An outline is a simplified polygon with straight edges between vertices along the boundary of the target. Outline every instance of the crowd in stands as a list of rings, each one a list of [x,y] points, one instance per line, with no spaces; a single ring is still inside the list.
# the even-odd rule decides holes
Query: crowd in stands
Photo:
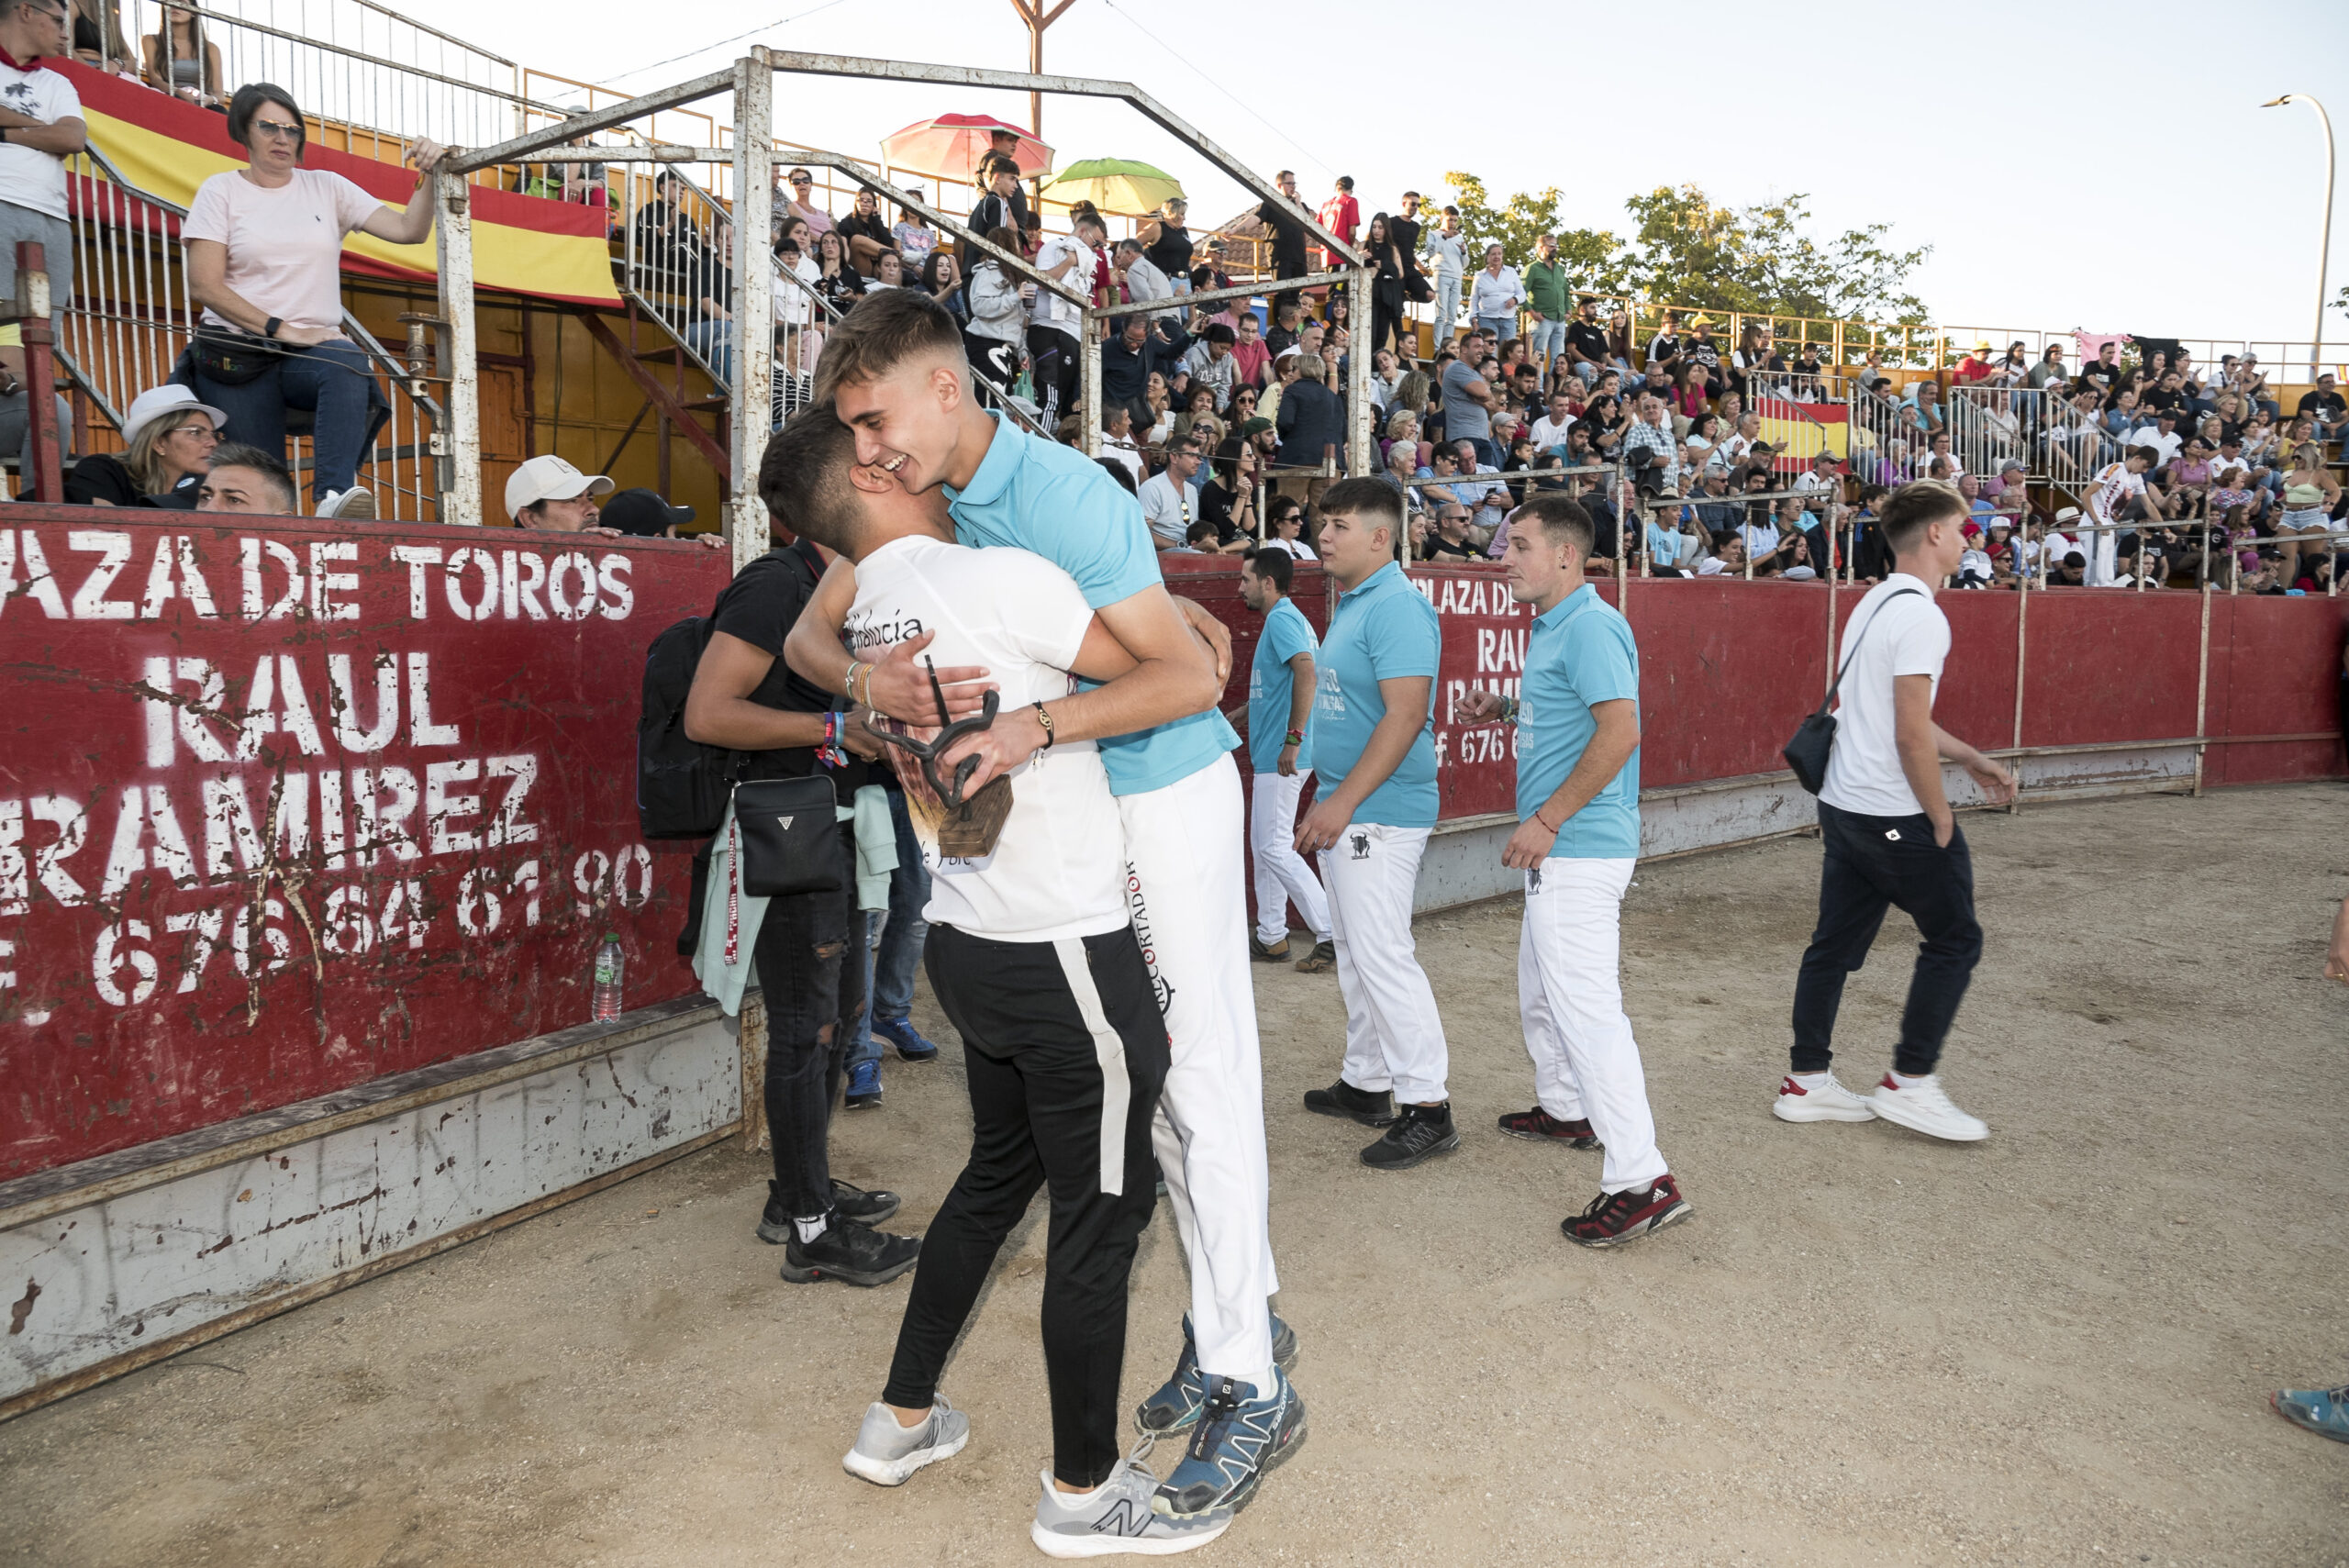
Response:
[[[1351,355],[1369,352],[1375,470],[1405,495],[1412,552],[1426,561],[1499,558],[1508,510],[1540,490],[1575,494],[1598,522],[1596,566],[1621,558],[1650,573],[1816,580],[1833,571],[1867,582],[1886,570],[1873,522],[1876,499],[1911,479],[1947,479],[1979,514],[1963,585],[2190,581],[2206,568],[2255,590],[2325,584],[2339,541],[2300,542],[2342,524],[2343,491],[2328,472],[2349,420],[2331,374],[2285,410],[2255,357],[2229,355],[2207,370],[2177,343],[2108,341],[2075,373],[2062,348],[1976,345],[1945,378],[1898,380],[1871,350],[1855,365],[1829,364],[1815,342],[1782,351],[1760,321],[1727,342],[1706,314],[1671,314],[1642,342],[1627,312],[1575,290],[1553,235],[1520,269],[1495,244],[1472,254],[1454,208],[1429,211],[1417,192],[1368,215],[1344,179],[1314,214],[1331,233],[1367,250],[1376,273],[1367,303],[1342,288],[1283,286],[1321,264],[1291,172],[1249,221],[1276,275],[1252,298],[1186,305],[1186,295],[1232,286],[1222,238],[1195,237],[1182,200],[1170,201],[1130,239],[1111,241],[1103,217],[1080,204],[1065,235],[1046,235],[1006,147],[983,161],[969,227],[1103,306],[1134,306],[1103,330],[1100,451],[1139,495],[1162,550],[1236,553],[1256,534],[1259,483],[1304,501],[1298,551],[1309,551],[1319,479],[1347,471]],[[807,170],[793,170],[776,208],[781,265],[836,308],[878,287],[924,286],[963,322],[971,360],[985,381],[1071,445],[1086,445],[1079,402],[1083,319],[1076,305],[1015,275],[981,249],[949,244],[911,213],[886,224],[867,192],[841,217],[811,201]],[[1799,456],[1764,436],[1761,399],[1845,399],[1856,405],[1848,452]],[[2085,510],[2026,482],[2052,469],[2081,493]],[[1431,359],[1408,318],[1410,305],[1431,306],[1437,328]],[[2106,538],[2126,569],[2099,573],[2099,546]]]

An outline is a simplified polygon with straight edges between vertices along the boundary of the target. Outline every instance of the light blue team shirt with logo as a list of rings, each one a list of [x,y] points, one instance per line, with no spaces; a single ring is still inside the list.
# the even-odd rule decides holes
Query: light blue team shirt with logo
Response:
[[[1313,740],[1320,798],[1327,799],[1358,762],[1386,708],[1377,683],[1383,679],[1429,677],[1428,710],[1406,756],[1395,770],[1352,814],[1353,822],[1404,828],[1433,828],[1439,808],[1431,719],[1442,641],[1439,613],[1391,561],[1342,597],[1332,613],[1318,664]]]
[[[1248,704],[1251,765],[1260,773],[1275,773],[1287,732],[1295,675],[1288,662],[1301,652],[1319,658],[1319,645],[1308,620],[1290,598],[1284,596],[1267,616],[1252,662]],[[1295,766],[1300,773],[1312,767],[1312,748],[1315,727],[1312,712],[1309,708]]]
[[[1074,449],[1040,439],[996,416],[997,429],[968,487],[944,487],[960,543],[972,547],[1013,546],[1044,556],[1070,574],[1096,611],[1163,582],[1138,502],[1094,461]],[[1145,794],[1198,773],[1239,744],[1239,738],[1219,709],[1211,708],[1185,719],[1097,742],[1114,795]]]
[[[1617,699],[1638,702],[1638,653],[1626,618],[1586,584],[1532,621],[1529,635],[1518,720],[1518,818],[1528,821],[1567,779],[1597,731],[1592,706]],[[1613,780],[1563,824],[1548,854],[1552,858],[1636,858],[1640,851],[1639,752],[1636,747]]]

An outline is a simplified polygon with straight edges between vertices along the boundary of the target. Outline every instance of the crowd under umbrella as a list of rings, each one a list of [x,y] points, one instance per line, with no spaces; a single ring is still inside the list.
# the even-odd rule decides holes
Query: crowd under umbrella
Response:
[[[961,182],[969,182],[981,159],[991,150],[997,131],[1009,132],[1018,139],[1013,152],[1023,180],[1050,174],[1055,151],[1024,128],[992,116],[974,114],[948,114],[919,120],[882,139],[881,144],[885,165]]]
[[[1071,204],[1087,200],[1102,213],[1140,217],[1154,213],[1164,202],[1185,195],[1179,181],[1153,166],[1132,160],[1102,158],[1079,161],[1043,183],[1043,194],[1052,201]]]

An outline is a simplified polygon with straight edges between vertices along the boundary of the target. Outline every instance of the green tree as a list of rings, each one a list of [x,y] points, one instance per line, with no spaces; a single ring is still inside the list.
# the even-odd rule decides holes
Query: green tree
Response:
[[[1445,173],[1444,182],[1455,191],[1463,234],[1469,242],[1471,270],[1481,265],[1484,247],[1494,242],[1502,244],[1507,263],[1521,268],[1537,258],[1536,241],[1542,233],[1558,234],[1560,259],[1565,262],[1578,288],[1610,294],[1621,292],[1626,283],[1620,261],[1621,241],[1609,231],[1564,228],[1560,219],[1561,193],[1554,185],[1533,194],[1518,193],[1496,207],[1482,180],[1471,173],[1457,171]]]
[[[1718,309],[1836,319],[1923,323],[1927,306],[1907,285],[1909,276],[1930,252],[1930,246],[1902,250],[1888,243],[1889,225],[1873,225],[1820,240],[1807,232],[1809,217],[1803,193],[1736,210],[1713,205],[1699,187],[1689,183],[1631,197],[1625,205],[1638,225],[1624,262],[1631,287],[1644,297]]]
[[[1809,233],[1809,216],[1803,193],[1739,209],[1718,206],[1696,184],[1659,188],[1625,202],[1636,228],[1629,241],[1608,230],[1564,228],[1560,219],[1561,193],[1554,187],[1513,195],[1497,205],[1481,178],[1457,170],[1446,174],[1471,248],[1471,265],[1479,264],[1483,245],[1498,241],[1508,262],[1520,267],[1534,258],[1538,236],[1555,232],[1578,289],[1724,311],[1915,324],[1927,321],[1926,305],[1908,287],[1909,276],[1930,253],[1930,246],[1903,250],[1889,243],[1889,225],[1873,225],[1822,239]]]

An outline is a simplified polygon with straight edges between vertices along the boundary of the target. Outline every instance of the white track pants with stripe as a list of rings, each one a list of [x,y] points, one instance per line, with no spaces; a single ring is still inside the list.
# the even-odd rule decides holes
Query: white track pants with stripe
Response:
[[[1519,957],[1521,1022],[1541,1107],[1561,1120],[1587,1119],[1605,1148],[1601,1189],[1609,1193],[1644,1185],[1668,1170],[1658,1150],[1639,1050],[1622,1003],[1620,975],[1620,907],[1635,863],[1632,859],[1553,858],[1526,873],[1526,901]]]
[[[1272,1364],[1268,1297],[1278,1289],[1269,1242],[1269,1182],[1264,1126],[1262,1065],[1246,936],[1243,852],[1245,815],[1236,765],[1228,754],[1208,768],[1157,790],[1119,797],[1130,868],[1129,895],[1134,924],[1167,1021],[1172,1060],[1152,1135],[1174,1216],[1190,1266],[1194,1335],[1199,1364],[1207,1373],[1253,1380]]]

